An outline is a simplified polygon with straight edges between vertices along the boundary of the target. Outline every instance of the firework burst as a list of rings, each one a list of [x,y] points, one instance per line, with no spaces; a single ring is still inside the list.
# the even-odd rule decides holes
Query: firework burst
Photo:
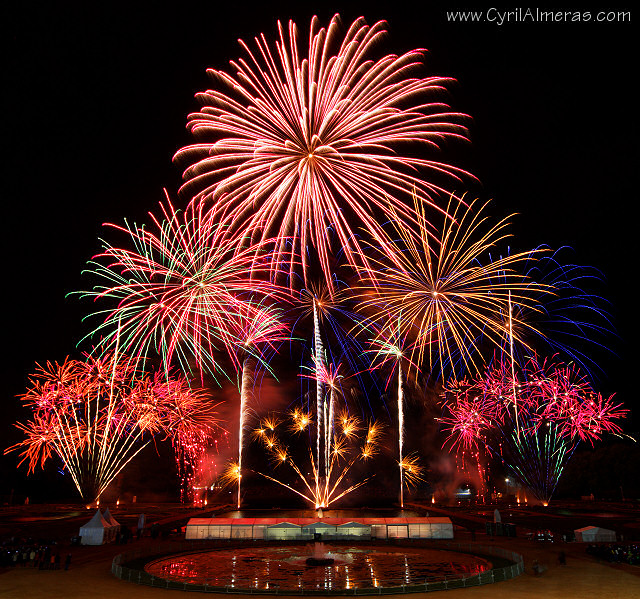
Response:
[[[103,253],[93,259],[90,272],[104,282],[92,291],[81,293],[98,301],[109,300],[113,306],[95,314],[104,317],[104,321],[90,335],[103,335],[96,348],[101,351],[111,350],[116,344],[136,362],[156,352],[161,356],[166,372],[175,361],[185,373],[192,373],[192,357],[198,368],[214,375],[219,371],[216,354],[223,347],[234,357],[237,341],[237,319],[260,319],[259,305],[254,311],[249,302],[256,294],[281,296],[280,290],[264,279],[272,266],[264,261],[264,247],[256,245],[247,246],[224,239],[225,228],[192,204],[183,214],[175,210],[167,199],[167,205],[162,207],[163,221],[152,216],[152,228],[109,225],[129,236],[131,249],[119,248],[105,243]]]
[[[287,465],[302,484],[302,488],[296,488],[271,475],[260,473],[263,477],[284,487],[307,500],[316,508],[325,508],[365,484],[368,478],[359,481],[354,484],[341,486],[342,482],[358,460],[365,461],[379,451],[377,447],[381,434],[381,426],[371,422],[367,429],[366,439],[361,439],[355,435],[355,430],[361,430],[360,422],[352,417],[346,416],[349,427],[349,436],[341,432],[341,428],[337,427],[331,443],[326,468],[321,468],[314,457],[313,448],[309,447],[309,454],[312,477],[306,476],[296,462],[293,454],[281,435],[275,430],[281,421],[268,416],[254,432],[254,438],[261,442],[271,457],[274,467]],[[291,412],[289,430],[297,434],[307,429],[314,424],[309,414],[297,408]],[[269,423],[276,424],[273,429],[269,428]]]
[[[628,413],[619,403],[595,393],[584,375],[577,368],[550,361],[541,363],[533,356],[513,379],[509,381],[513,368],[498,359],[485,374],[472,381],[457,382],[445,388],[445,414],[442,419],[449,436],[445,442],[462,451],[478,451],[482,448],[503,462],[521,484],[530,489],[537,498],[545,502],[549,501],[566,464],[581,441],[595,442],[606,433],[617,434],[621,432],[618,421]]]
[[[552,252],[543,247],[545,253],[535,252],[532,260],[527,262],[524,269],[527,279],[535,282],[530,291],[540,300],[534,311],[514,300],[512,309],[517,316],[514,320],[517,338],[522,338],[539,352],[547,355],[560,354],[567,360],[575,363],[593,378],[600,369],[594,358],[594,352],[607,351],[606,343],[614,336],[614,329],[608,310],[608,303],[594,292],[604,285],[604,277],[597,269],[569,262],[570,248],[564,247]],[[529,352],[516,348],[516,360],[524,363]],[[528,327],[522,327],[520,323],[528,323]],[[545,292],[539,293],[540,284]]]
[[[410,454],[403,457],[399,464],[399,466],[404,474],[404,479],[407,485],[415,488],[418,484],[424,480],[423,475],[424,468],[420,465],[418,456],[415,454]]]
[[[241,42],[247,57],[230,63],[236,76],[215,69],[207,71],[220,87],[196,95],[203,108],[189,117],[188,126],[200,143],[180,149],[174,159],[188,165],[183,190],[198,202],[204,199],[219,221],[229,226],[229,235],[250,233],[254,241],[275,237],[281,240],[274,254],[276,261],[290,260],[290,275],[296,268],[289,251],[300,258],[305,282],[310,280],[311,264],[308,249],[312,247],[326,282],[332,287],[331,236],[335,237],[349,265],[368,263],[356,233],[364,232],[371,240],[393,253],[381,223],[393,216],[412,224],[416,217],[403,200],[415,189],[422,205],[433,205],[436,196],[443,192],[432,175],[457,178],[466,173],[447,164],[426,159],[408,148],[439,150],[443,141],[452,138],[466,139],[465,115],[454,112],[439,100],[451,78],[415,76],[422,62],[422,50],[374,59],[374,48],[386,31],[382,21],[369,28],[361,18],[352,24],[343,38],[337,15],[325,29],[314,16],[311,25],[307,55],[300,54],[297,25],[290,21],[287,33],[280,23],[275,52],[262,35],[255,39],[255,50]]]
[[[481,343],[489,342],[498,346],[510,332],[509,323],[504,322],[501,315],[509,312],[509,298],[514,297],[522,305],[535,309],[531,282],[527,282],[515,269],[522,262],[533,257],[530,252],[511,255],[490,261],[490,253],[507,235],[508,219],[504,219],[483,232],[488,218],[483,212],[486,206],[477,207],[474,201],[467,208],[457,205],[451,210],[453,218],[445,218],[440,239],[434,240],[423,208],[416,202],[419,224],[418,237],[396,220],[399,247],[397,265],[388,261],[386,252],[374,246],[369,247],[380,273],[372,276],[365,269],[361,269],[364,284],[360,291],[360,309],[369,315],[370,322],[382,341],[388,336],[389,323],[398,328],[397,335],[412,342],[411,358],[414,363],[424,368],[428,366],[433,376],[438,376],[447,366],[455,376],[456,370],[478,372],[482,361]],[[530,327],[525,323],[517,323],[523,327]]]
[[[31,421],[16,424],[25,435],[25,439],[5,451],[22,450],[20,464],[27,460],[30,474],[37,465],[43,466],[49,457],[57,454],[84,500],[95,500],[113,479],[150,441],[156,433],[170,438],[180,463],[189,469],[197,457],[197,448],[205,446],[215,426],[211,403],[206,392],[191,389],[185,380],[157,376],[153,377],[139,373],[126,358],[119,360],[111,353],[99,358],[88,356],[85,361],[66,359],[63,363],[49,362],[44,366],[38,366],[23,400],[31,412]]]

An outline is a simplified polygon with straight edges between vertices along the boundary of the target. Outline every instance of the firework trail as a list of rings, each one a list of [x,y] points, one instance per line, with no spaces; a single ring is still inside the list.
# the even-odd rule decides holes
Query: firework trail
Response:
[[[404,480],[403,482],[405,468],[404,467],[404,452],[404,405],[403,382],[403,376],[401,363],[401,359],[398,359],[398,371],[397,375],[398,381],[397,399],[398,407],[398,431],[400,478],[400,504],[401,508],[404,507]]]
[[[534,287],[538,296],[544,291],[544,287],[525,280],[515,269],[533,256],[531,252],[514,254],[490,261],[490,252],[507,237],[508,217],[493,225],[488,225],[484,211],[486,204],[479,207],[472,201],[468,207],[455,206],[451,211],[453,219],[444,218],[439,239],[434,240],[423,208],[416,202],[419,225],[418,236],[403,226],[402,221],[396,220],[396,230],[399,237],[397,264],[390,262],[382,249],[371,245],[372,261],[381,273],[370,277],[366,269],[360,269],[363,281],[358,293],[360,300],[359,307],[378,330],[385,331],[385,322],[391,319],[399,324],[400,334],[413,341],[412,361],[424,368],[428,366],[433,376],[438,377],[448,367],[455,378],[456,371],[478,372],[483,360],[481,346],[487,343],[500,346],[509,333],[508,324],[503,321],[502,315],[508,313],[509,297],[535,311]],[[513,319],[522,329],[532,326]]]
[[[570,248],[563,247],[552,252],[546,247],[543,255],[537,250],[532,260],[526,263],[524,270],[527,279],[535,282],[531,292],[539,299],[535,311],[513,300],[513,310],[517,317],[514,321],[516,339],[522,338],[539,352],[547,355],[560,354],[566,360],[574,362],[593,379],[599,368],[593,357],[587,354],[585,347],[608,351],[605,344],[614,334],[614,328],[607,310],[607,301],[593,292],[604,284],[603,275],[597,269],[568,262]],[[516,343],[515,360],[522,364],[526,363],[529,352],[522,351]],[[541,293],[536,289],[541,285],[545,291]],[[529,327],[522,327],[519,323],[529,323]]]
[[[316,427],[316,444],[317,448],[316,461],[319,472],[324,471],[319,456],[323,454],[325,481],[329,479],[332,448],[335,430],[335,409],[336,401],[335,397],[342,377],[339,373],[340,365],[334,366],[333,364],[325,365],[325,361],[316,359],[313,355],[314,367],[312,375],[301,375],[306,378],[311,378],[322,384],[322,388],[329,388],[329,401],[323,396],[318,397],[317,404],[322,406],[317,412],[322,415],[322,419]],[[343,416],[343,434],[348,438],[352,429],[344,424]],[[318,494],[320,491],[321,481],[318,477]]]
[[[316,451],[315,462],[319,470],[323,470],[323,460],[325,473],[328,472],[331,435],[330,431],[333,427],[333,393],[337,372],[334,372],[332,365],[327,366],[327,359],[321,332],[321,321],[329,321],[341,347],[346,347],[338,326],[330,313],[336,310],[343,298],[339,292],[332,293],[327,285],[312,285],[300,293],[300,301],[304,309],[302,316],[312,316],[313,322],[313,345],[312,360],[314,367],[314,375],[304,377],[314,379],[316,388]],[[325,390],[328,386],[330,390],[330,399],[329,414],[325,414]],[[320,486],[316,491],[316,495],[320,495]]]
[[[244,433],[249,402],[249,395],[254,386],[255,374],[255,363],[259,363],[270,370],[266,357],[267,350],[275,351],[275,344],[288,338],[288,329],[282,318],[281,310],[271,307],[263,302],[255,304],[249,302],[245,302],[234,319],[233,325],[236,329],[233,334],[239,342],[238,353],[241,359],[240,405],[239,420],[239,445],[237,467],[237,480],[238,484],[237,495],[237,507],[240,508],[241,494],[242,463],[244,444]]]
[[[344,282],[336,278],[333,293],[326,284],[315,284],[299,292],[297,304],[301,309],[293,308],[297,314],[292,328],[294,332],[311,322],[313,327],[313,337],[311,341],[311,356],[313,363],[317,364],[316,373],[316,397],[324,395],[323,378],[319,372],[321,368],[331,367],[331,363],[340,362],[357,383],[352,389],[356,387],[363,390],[361,398],[368,404],[358,403],[362,418],[366,419],[373,410],[368,398],[381,394],[377,379],[370,375],[369,363],[366,359],[366,348],[360,339],[360,330],[353,325],[363,321],[362,315],[351,309],[352,303],[349,298],[353,295],[352,289]],[[314,361],[317,352],[318,362]]]
[[[224,348],[233,356],[237,340],[234,335],[234,319],[246,309],[246,302],[257,295],[283,297],[282,291],[265,278],[273,267],[265,258],[266,247],[225,239],[225,228],[193,204],[182,214],[168,202],[162,206],[162,221],[151,215],[153,227],[109,225],[128,236],[130,248],[119,248],[104,242],[104,251],[91,261],[89,272],[102,281],[93,290],[79,293],[99,301],[109,301],[112,306],[95,313],[105,319],[90,335],[102,335],[96,351],[108,351],[118,343],[121,350],[137,362],[156,352],[160,355],[167,373],[175,360],[185,374],[191,373],[190,357],[194,359],[198,368],[215,376],[220,370],[215,355],[218,350]]]
[[[448,164],[419,157],[425,149],[437,151],[448,138],[467,140],[466,115],[454,112],[439,99],[452,79],[415,76],[422,63],[422,50],[375,58],[374,48],[386,32],[383,21],[368,27],[362,18],[354,22],[343,37],[337,14],[325,29],[316,18],[312,19],[306,56],[300,52],[297,26],[290,21],[287,33],[279,22],[275,52],[263,35],[255,38],[254,49],[241,41],[246,57],[230,63],[235,75],[209,69],[216,87],[196,95],[203,108],[189,116],[188,127],[199,142],[179,150],[174,160],[187,165],[182,191],[199,203],[204,200],[231,236],[250,234],[253,240],[280,239],[273,256],[277,263],[289,261],[290,281],[296,269],[295,255],[299,258],[305,283],[309,282],[315,262],[332,290],[332,250],[328,232],[332,232],[349,265],[369,264],[358,237],[363,233],[392,257],[396,255],[381,224],[393,216],[408,226],[415,224],[415,215],[404,201],[414,189],[421,206],[433,206],[444,191],[435,179],[458,179],[469,174]],[[314,247],[313,258],[307,253]]]
[[[368,323],[366,330],[374,335],[370,341],[370,351],[373,355],[372,364],[372,369],[381,369],[390,363],[395,365],[395,369],[389,369],[390,374],[387,379],[387,389],[391,381],[395,370],[397,374],[397,393],[399,474],[400,478],[400,506],[404,508],[404,478],[406,470],[405,466],[410,463],[405,461],[404,450],[404,384],[403,361],[407,363],[409,369],[414,368],[416,372],[420,369],[405,356],[412,354],[412,346],[407,340],[407,336],[401,332],[401,318],[396,322],[391,316],[382,329],[377,329],[375,325]]]
[[[319,326],[318,303],[316,298],[314,298],[313,309],[314,331],[314,352],[313,357],[316,368],[316,412],[317,432],[316,455],[316,462],[319,470],[321,467],[321,442],[323,423],[323,386],[324,382],[320,373],[324,368],[322,340],[321,338]],[[319,487],[315,492],[319,493]]]

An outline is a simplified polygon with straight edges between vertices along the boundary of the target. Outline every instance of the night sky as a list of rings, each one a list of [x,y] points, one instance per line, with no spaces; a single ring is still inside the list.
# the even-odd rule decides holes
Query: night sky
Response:
[[[337,11],[346,25],[362,14],[370,24],[382,18],[388,21],[389,35],[382,50],[398,53],[419,47],[428,48],[427,68],[430,73],[455,77],[449,99],[454,109],[471,114],[471,145],[448,156],[451,162],[471,170],[483,184],[476,194],[494,200],[492,211],[498,217],[517,211],[514,246],[521,251],[544,242],[552,247],[572,246],[574,262],[599,267],[608,283],[598,291],[611,302],[611,314],[620,338],[610,340],[611,354],[603,353],[600,389],[634,407],[637,370],[636,277],[637,217],[633,208],[637,200],[637,101],[630,90],[637,75],[637,11],[621,6],[615,10],[631,10],[632,23],[447,23],[446,12],[458,6],[396,1],[386,3],[322,2],[315,11],[310,3],[265,2],[257,9],[237,2],[174,2],[172,8],[130,8],[107,2],[74,9],[65,4],[3,8],[0,17],[3,80],[2,165],[4,306],[2,388],[3,423],[0,435],[16,438],[9,425],[22,413],[15,395],[23,391],[34,362],[64,359],[87,330],[80,321],[90,306],[65,294],[87,286],[80,270],[99,249],[103,222],[139,221],[161,201],[164,186],[175,196],[182,170],[171,162],[174,152],[192,141],[185,128],[187,114],[197,108],[193,94],[210,86],[206,67],[228,68],[228,61],[241,55],[238,38],[248,41],[260,31],[273,40],[278,19],[295,19],[305,37],[313,13],[325,23]]]

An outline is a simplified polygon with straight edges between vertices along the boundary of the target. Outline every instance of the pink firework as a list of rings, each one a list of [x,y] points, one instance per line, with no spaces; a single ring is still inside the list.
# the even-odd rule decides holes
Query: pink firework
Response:
[[[279,37],[273,49],[262,34],[255,38],[255,49],[241,41],[246,57],[230,63],[235,75],[212,69],[208,71],[218,86],[196,95],[203,108],[189,116],[188,126],[199,142],[179,150],[174,159],[187,165],[183,190],[198,202],[204,201],[234,236],[248,234],[261,241],[273,236],[281,240],[274,255],[277,262],[290,260],[289,247],[300,257],[305,283],[310,281],[311,262],[307,250],[315,247],[317,261],[327,283],[332,286],[331,236],[343,251],[348,264],[368,265],[358,237],[363,231],[371,242],[395,255],[381,223],[397,217],[407,224],[417,221],[406,201],[414,191],[423,205],[435,206],[435,198],[446,191],[435,182],[438,178],[457,178],[468,173],[447,164],[425,158],[425,151],[439,150],[443,141],[452,138],[466,139],[465,115],[451,111],[440,99],[451,78],[416,76],[422,62],[422,50],[375,58],[374,48],[386,33],[384,21],[369,27],[362,18],[355,21],[343,36],[337,14],[325,29],[314,16],[310,28],[308,50],[301,55],[297,26],[289,21],[288,31],[278,22]],[[296,265],[291,259],[289,269],[292,274]]]
[[[504,462],[516,479],[543,501],[549,501],[565,465],[580,442],[587,441],[592,444],[606,433],[618,434],[623,431],[618,423],[627,413],[620,403],[595,393],[585,376],[576,368],[549,360],[540,363],[535,355],[517,372],[498,358],[485,374],[469,382],[451,383],[445,389],[445,414],[442,419],[449,434],[445,442],[463,451],[483,449]]]
[[[496,402],[491,401],[488,397],[478,394],[478,390],[467,385],[464,380],[454,383],[461,395],[455,405],[449,406],[449,416],[441,419],[449,433],[447,439],[453,447],[459,447],[464,451],[478,448],[478,445],[482,442],[483,436],[490,427],[498,412],[496,408]]]

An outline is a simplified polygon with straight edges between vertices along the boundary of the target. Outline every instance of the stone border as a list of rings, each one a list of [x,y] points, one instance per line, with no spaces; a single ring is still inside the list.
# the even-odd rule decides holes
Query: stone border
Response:
[[[166,544],[120,554],[114,557],[111,568],[112,574],[122,580],[155,587],[178,590],[217,593],[268,595],[390,595],[453,589],[490,584],[515,578],[524,572],[524,560],[522,555],[497,547],[447,541],[431,543],[394,542],[384,544],[405,547],[418,546],[455,551],[477,555],[496,556],[512,561],[512,565],[494,569],[472,576],[419,584],[345,589],[320,590],[316,589],[286,589],[274,588],[266,589],[244,588],[230,585],[220,586],[173,581],[151,575],[141,569],[128,567],[124,564],[146,557],[157,557],[219,549],[245,548],[249,545],[256,547],[270,546],[274,543],[254,542],[239,542],[235,540],[227,543],[199,541],[183,542],[170,547]]]

